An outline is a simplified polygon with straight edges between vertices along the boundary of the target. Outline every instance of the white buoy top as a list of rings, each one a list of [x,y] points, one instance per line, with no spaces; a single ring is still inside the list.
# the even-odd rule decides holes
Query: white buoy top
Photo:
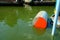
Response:
[[[44,17],[42,18],[46,19],[47,22],[48,15],[46,11],[39,11],[35,17],[34,18],[35,21],[38,17]]]

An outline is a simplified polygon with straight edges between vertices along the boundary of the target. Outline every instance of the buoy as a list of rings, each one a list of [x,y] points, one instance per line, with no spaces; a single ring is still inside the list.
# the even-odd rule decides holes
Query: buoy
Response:
[[[48,15],[46,11],[42,11],[38,12],[38,13],[35,17],[33,21],[33,26],[38,29],[45,29],[47,27],[47,23]]]

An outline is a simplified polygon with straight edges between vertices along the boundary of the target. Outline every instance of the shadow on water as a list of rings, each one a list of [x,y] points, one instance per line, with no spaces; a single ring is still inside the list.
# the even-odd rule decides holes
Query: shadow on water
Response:
[[[24,7],[0,7],[0,40],[53,40],[53,37],[51,38],[51,28],[48,28],[44,30],[36,29],[33,27],[33,25],[32,25],[32,21],[34,17],[40,10],[45,10],[45,7],[42,7],[42,9],[40,7],[35,7],[33,5],[32,10],[28,10],[25,8]],[[58,40],[59,40],[60,34],[59,32],[57,33],[58,34],[57,37],[55,35],[54,40],[57,40],[57,39],[55,39],[55,38],[58,38]],[[48,11],[49,12],[51,10],[51,7],[49,7],[48,9],[50,8],[50,10],[49,11],[46,9],[46,11]],[[47,7],[46,8],[47,8]],[[53,9],[53,8],[52,8]]]

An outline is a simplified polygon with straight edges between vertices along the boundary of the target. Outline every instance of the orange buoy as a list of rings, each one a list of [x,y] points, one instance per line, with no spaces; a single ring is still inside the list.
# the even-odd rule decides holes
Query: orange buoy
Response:
[[[39,29],[40,28],[45,29],[47,25],[47,23],[45,19],[41,17],[39,17],[36,21],[34,25],[34,27]]]
[[[47,14],[45,11],[40,11],[36,16],[33,21],[34,21],[33,24],[34,27],[38,29],[45,29],[47,26],[47,17],[48,19]]]

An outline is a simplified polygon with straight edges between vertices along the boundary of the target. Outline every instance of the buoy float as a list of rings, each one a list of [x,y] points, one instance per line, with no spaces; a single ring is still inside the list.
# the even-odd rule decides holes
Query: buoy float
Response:
[[[38,13],[35,17],[33,21],[33,26],[38,29],[45,29],[47,26],[47,22],[48,16],[46,11],[42,11],[38,12]]]

